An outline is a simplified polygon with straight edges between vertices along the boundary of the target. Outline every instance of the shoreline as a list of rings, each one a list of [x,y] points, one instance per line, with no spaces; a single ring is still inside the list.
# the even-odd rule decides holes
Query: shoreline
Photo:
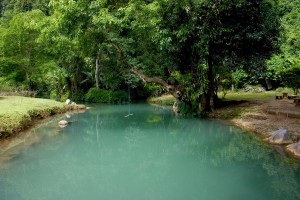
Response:
[[[55,100],[44,99],[32,98],[17,96],[0,96],[0,105],[7,107],[0,112],[0,141],[6,138],[14,137],[18,133],[28,130],[36,124],[41,120],[46,119],[53,116],[71,111],[80,110],[85,110],[86,106],[81,104],[77,104],[67,105],[61,102],[53,101]]]
[[[217,109],[208,116],[212,119],[217,119],[224,120],[229,123],[259,137],[263,141],[274,148],[277,152],[286,156],[292,157],[298,161],[300,161],[299,150],[295,151],[288,148],[288,145],[298,143],[300,139],[300,108],[294,105],[292,100],[278,100],[269,99],[265,100],[251,100],[240,102],[224,107]],[[277,143],[268,140],[272,133],[280,129],[286,129],[289,133],[291,141],[287,142]]]
[[[6,166],[7,162],[17,156],[22,152],[31,146],[39,142],[40,142],[48,137],[52,137],[62,133],[63,129],[58,125],[58,121],[66,118],[66,115],[71,115],[75,113],[85,112],[89,108],[82,105],[76,105],[68,106],[70,105],[65,105],[62,110],[56,110],[60,112],[58,112],[48,116],[44,116],[44,118],[32,118],[30,125],[26,126],[22,131],[18,131],[13,133],[6,137],[0,137],[0,169]],[[46,134],[35,134],[35,130],[37,130],[46,124],[52,124],[50,131]]]
[[[217,109],[208,115],[208,119],[217,120],[234,125],[258,137],[263,141],[271,146],[276,146],[275,150],[279,153],[294,158],[298,161],[300,161],[300,157],[287,150],[287,144],[274,144],[266,141],[266,138],[270,136],[270,133],[281,128],[286,128],[289,132],[291,136],[292,142],[288,144],[299,142],[300,138],[300,108],[293,105],[290,100],[275,100],[270,99],[266,100],[250,100],[230,103],[230,104]],[[31,116],[30,120],[25,123],[20,127],[16,126],[12,133],[11,133],[6,137],[0,136],[0,142],[12,138],[17,137],[24,132],[37,125],[43,120],[48,119],[57,115],[72,111],[87,110],[87,106],[78,104],[74,105],[66,105],[62,103],[62,107],[53,107],[53,109],[45,115],[44,110],[42,109],[38,111],[43,114],[36,114]],[[287,113],[289,110],[293,112],[292,114]],[[296,114],[294,110],[298,110]],[[160,101],[159,105],[162,105]]]

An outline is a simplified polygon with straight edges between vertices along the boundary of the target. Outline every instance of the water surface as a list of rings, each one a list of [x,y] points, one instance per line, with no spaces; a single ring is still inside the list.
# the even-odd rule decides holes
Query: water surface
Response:
[[[62,129],[57,126],[57,120],[33,130],[33,134],[39,137],[40,141],[29,147],[21,149],[20,153],[0,169],[0,199],[7,200],[23,199],[28,200],[43,200],[61,199],[80,200],[84,199],[131,200],[202,200],[241,200],[259,200],[276,199],[287,200],[300,199],[299,187],[300,179],[300,173],[299,166],[289,159],[279,154],[253,136],[239,129],[232,126],[213,121],[179,117],[166,108],[151,106],[144,104],[134,105],[97,105],[95,109],[71,116],[72,124]]]

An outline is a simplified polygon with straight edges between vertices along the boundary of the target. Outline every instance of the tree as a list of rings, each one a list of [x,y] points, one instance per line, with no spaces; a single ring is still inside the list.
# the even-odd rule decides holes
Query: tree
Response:
[[[285,86],[290,87],[293,89],[295,95],[297,95],[299,91],[300,87],[300,62],[298,61],[297,63],[293,63],[292,67],[290,67],[281,71],[281,73],[280,73],[284,84]]]
[[[87,78],[79,78],[83,75],[94,75],[94,83],[96,87],[103,87],[107,89],[116,89],[122,80],[119,75],[122,63],[123,55],[123,43],[127,42],[119,36],[119,21],[114,15],[114,10],[120,5],[126,4],[102,1],[82,0],[78,1],[68,0],[63,3],[55,1],[50,1],[50,5],[53,7],[54,11],[51,21],[51,26],[45,30],[43,39],[49,44],[53,44],[51,50],[57,57],[60,65],[67,69],[70,73],[70,76],[76,76],[70,81],[76,81],[73,85],[78,85],[75,87],[80,87],[80,82],[88,83]],[[67,45],[67,50],[60,47]],[[80,61],[80,66],[74,66],[79,64]]]
[[[38,38],[43,25],[43,22],[45,18],[44,14],[39,10],[34,10],[29,12],[16,14],[11,20],[7,29],[2,29],[1,39],[2,43],[1,62],[6,63],[10,63],[9,65],[13,66],[16,65],[23,71],[25,75],[24,79],[32,90],[32,82],[31,75],[35,72],[36,63],[41,55],[37,38]]]
[[[41,30],[33,29],[33,24],[28,17],[35,11],[28,11],[34,8],[44,6],[43,0],[16,0],[9,2],[4,0],[1,5],[5,12],[0,23],[7,31],[3,32],[8,41],[12,41],[13,48],[7,52],[19,52],[20,57],[16,57],[12,54],[6,56],[21,66],[29,79],[30,71],[38,59],[28,55],[39,55],[34,52],[37,43],[41,47],[55,59],[57,66],[65,68],[67,82],[74,93],[84,87],[86,90],[93,86],[113,90],[126,87],[133,80],[131,72],[147,82],[154,82],[162,85],[179,100],[181,105],[198,114],[208,111],[217,103],[217,81],[220,73],[231,73],[241,68],[246,72],[260,77],[264,77],[265,61],[275,47],[273,43],[276,39],[278,31],[277,4],[276,0],[185,0],[181,1],[171,0],[104,1],[100,0],[68,0],[60,1],[50,0],[50,5],[45,12],[52,15],[44,18],[48,26]],[[93,77],[94,83],[90,83],[88,77]],[[32,31],[28,35],[25,31]],[[27,23],[21,21],[27,19]]]
[[[50,0],[2,0],[0,3],[0,18],[5,12],[9,12],[15,14],[23,12],[27,12],[32,10],[36,10],[38,9],[44,12],[44,14],[50,15],[50,9],[48,5],[49,1]]]
[[[282,81],[286,84],[286,80],[283,80],[281,76],[282,75],[287,73],[291,75],[294,74],[296,80],[296,74],[290,72],[295,71],[295,63],[299,63],[300,45],[300,33],[299,29],[300,11],[299,13],[300,5],[300,0],[290,1],[284,0],[280,2],[279,8],[281,9],[281,16],[280,14],[281,22],[281,28],[282,26],[279,42],[280,40],[279,47],[279,51],[274,53],[267,63],[267,76],[272,80],[278,81]],[[291,68],[291,70],[288,69]]]
[[[210,111],[216,101],[216,86],[215,82],[216,78],[216,73],[218,68],[226,68],[230,71],[234,71],[235,68],[241,66],[248,71],[258,74],[262,73],[265,59],[269,57],[274,47],[273,43],[277,36],[277,25],[278,21],[276,15],[275,2],[269,1],[244,0],[234,1],[221,1],[217,0],[211,1],[194,1],[190,0],[182,1],[165,0],[151,2],[157,13],[156,20],[157,29],[151,36],[163,55],[172,58],[168,63],[161,66],[160,71],[160,77],[150,78],[152,74],[147,72],[146,67],[132,70],[147,82],[156,82],[165,86],[177,98],[195,112],[199,109],[203,111]],[[141,24],[137,19],[134,23],[144,27],[145,19]],[[150,24],[154,17],[150,18],[148,24]],[[142,15],[147,16],[149,11]],[[171,63],[173,66],[166,66]],[[163,80],[164,76],[168,79]]]

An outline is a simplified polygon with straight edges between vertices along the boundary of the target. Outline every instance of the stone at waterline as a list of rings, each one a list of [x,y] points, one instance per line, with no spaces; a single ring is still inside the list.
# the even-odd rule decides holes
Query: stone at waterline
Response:
[[[62,128],[67,126],[68,125],[68,121],[64,120],[60,120],[58,123],[58,125]]]
[[[281,128],[276,131],[270,133],[270,136],[265,140],[268,142],[274,144],[288,144],[292,143],[291,135],[290,134],[287,129]]]
[[[298,157],[300,157],[300,142],[296,142],[298,143],[295,143],[288,145],[286,149],[293,154]]]

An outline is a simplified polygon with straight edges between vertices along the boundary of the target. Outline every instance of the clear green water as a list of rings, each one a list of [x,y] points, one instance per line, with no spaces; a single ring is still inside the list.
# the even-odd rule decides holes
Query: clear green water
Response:
[[[127,117],[129,109],[128,105],[113,106],[99,105],[93,110],[74,115],[69,119],[74,122],[69,126],[64,128],[60,134],[51,134],[59,129],[56,121],[50,123],[35,130],[33,134],[43,136],[41,141],[23,149],[20,154],[0,169],[0,200],[7,200],[23,199],[28,200],[58,200],[62,199],[71,200],[96,200],[100,199],[109,200],[212,200],[285,200],[300,199],[300,175],[299,166],[289,159],[282,156],[252,136],[239,129],[213,121],[177,117],[167,109],[141,104],[130,106],[131,116]]]

